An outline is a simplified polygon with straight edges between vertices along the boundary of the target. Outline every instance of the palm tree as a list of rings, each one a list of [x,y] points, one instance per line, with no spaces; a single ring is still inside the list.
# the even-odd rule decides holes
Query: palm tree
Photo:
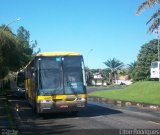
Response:
[[[137,64],[137,62],[135,61],[133,62],[129,64],[128,63],[129,76],[130,77],[133,79],[134,77],[134,73],[135,75],[134,71]]]
[[[123,62],[121,62],[115,58],[111,59],[110,59],[103,63],[109,68],[110,72],[109,76],[109,80],[111,83],[115,83],[116,75],[117,71],[121,69],[123,66]]]
[[[147,32],[148,34],[148,32],[152,32],[157,29],[160,24],[160,9],[156,10],[156,11],[150,18],[147,22],[146,24],[150,23],[152,20],[153,22],[149,28]],[[160,4],[160,0],[147,0],[141,4],[137,10],[136,14],[138,15],[146,8],[150,8],[156,5],[156,4]]]

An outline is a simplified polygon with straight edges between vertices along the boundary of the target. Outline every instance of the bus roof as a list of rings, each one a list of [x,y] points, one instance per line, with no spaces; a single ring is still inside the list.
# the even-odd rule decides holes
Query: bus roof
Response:
[[[35,56],[78,56],[82,54],[75,52],[43,52],[45,53],[40,53]]]
[[[45,57],[54,56],[81,56],[81,54],[77,52],[42,52],[44,53],[39,53],[36,55],[35,56],[33,59],[36,57],[40,56],[44,57],[43,56]],[[26,69],[28,65],[32,62],[32,60],[23,68]]]

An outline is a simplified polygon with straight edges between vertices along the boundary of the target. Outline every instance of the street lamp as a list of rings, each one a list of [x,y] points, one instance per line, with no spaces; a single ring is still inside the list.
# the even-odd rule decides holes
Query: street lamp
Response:
[[[160,40],[159,31],[160,31],[158,26],[158,32],[157,36],[158,42],[158,61],[160,61],[160,57],[159,50],[159,38]]]
[[[89,72],[88,62],[88,58],[89,54],[94,50],[92,49],[90,49],[87,54],[86,57],[86,61],[87,61],[86,65],[88,69],[86,70],[86,74],[87,86],[90,82],[90,78],[89,80],[90,76],[90,72],[89,74],[90,70]]]
[[[12,21],[5,26],[3,30],[3,31],[11,24],[15,22],[20,21],[20,18],[16,18],[18,19]]]
[[[88,64],[88,58],[89,54],[94,50],[92,49],[90,49],[88,53],[86,59],[87,57],[87,66],[89,69]]]
[[[159,27],[158,27],[157,39],[158,39],[158,61],[160,61],[160,59],[159,59]],[[160,67],[159,67],[159,82],[160,82]],[[160,65],[159,66],[160,66]]]

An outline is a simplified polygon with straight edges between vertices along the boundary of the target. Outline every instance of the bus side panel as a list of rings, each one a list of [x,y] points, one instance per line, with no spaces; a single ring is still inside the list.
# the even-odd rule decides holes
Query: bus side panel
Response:
[[[35,84],[33,80],[33,79],[30,78],[30,79],[25,80],[26,91],[26,95],[29,102],[34,108],[35,104],[35,100],[36,98],[35,95],[36,97],[35,90]]]

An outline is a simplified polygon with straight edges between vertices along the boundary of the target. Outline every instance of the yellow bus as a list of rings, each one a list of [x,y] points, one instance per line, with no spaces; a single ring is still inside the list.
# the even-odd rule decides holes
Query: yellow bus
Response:
[[[26,97],[29,102],[35,109],[38,114],[46,113],[59,112],[71,112],[75,114],[80,110],[86,108],[87,104],[87,93],[86,89],[85,70],[84,64],[83,57],[80,53],[72,52],[48,52],[44,53],[40,53],[35,56],[24,69],[25,75],[25,86],[26,94],[25,92]]]

